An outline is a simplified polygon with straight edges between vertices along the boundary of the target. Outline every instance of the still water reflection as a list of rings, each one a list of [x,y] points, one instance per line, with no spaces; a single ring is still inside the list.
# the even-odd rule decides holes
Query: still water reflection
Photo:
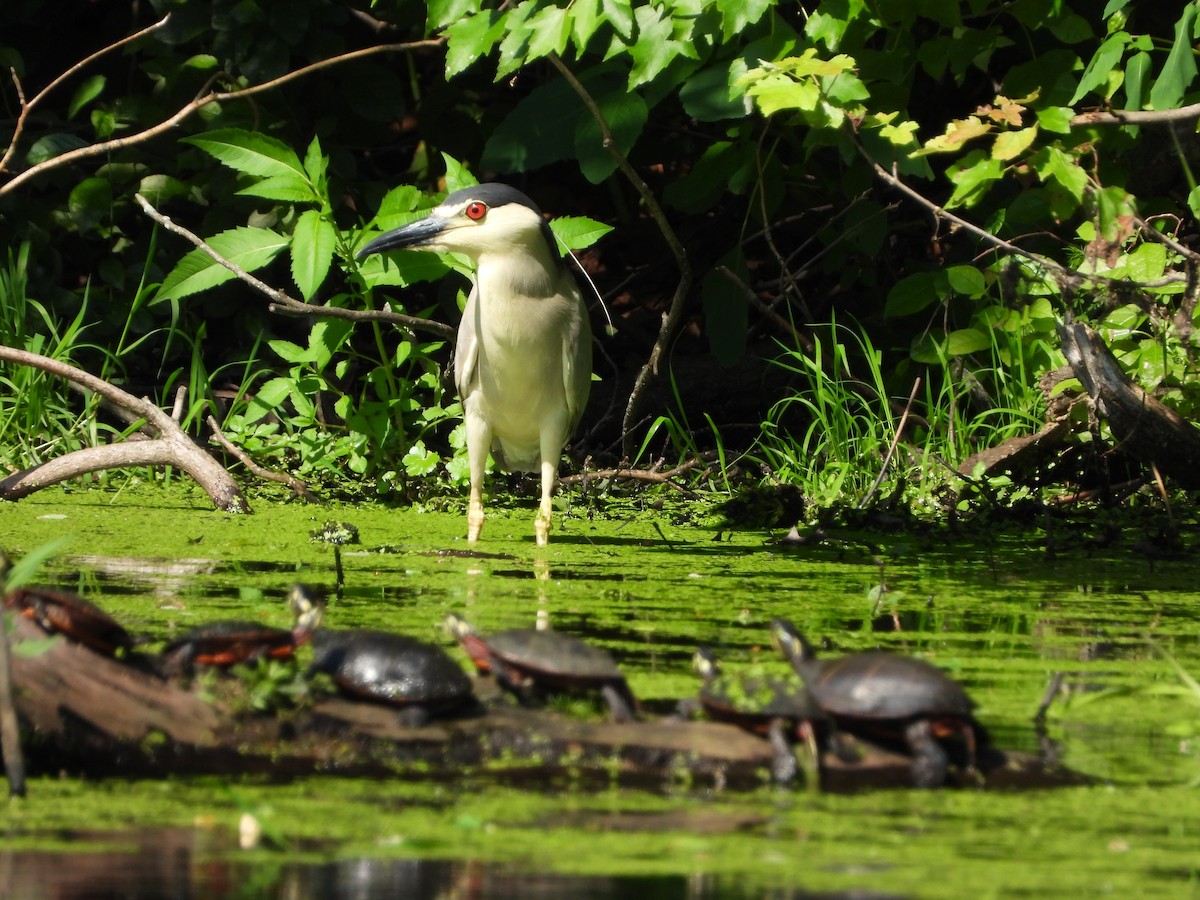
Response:
[[[211,846],[211,833],[188,829],[160,829],[129,835],[62,835],[74,843],[70,852],[0,852],[0,896],[12,900],[203,900],[207,898],[278,898],[282,900],[374,900],[378,898],[473,898],[583,898],[589,900],[645,898],[692,900],[765,896],[761,886],[748,893],[734,879],[705,876],[610,877],[561,875],[525,872],[509,864],[403,859],[347,859],[321,863],[242,861]],[[886,895],[868,892],[810,894],[792,887],[766,893],[771,898],[881,898]]]

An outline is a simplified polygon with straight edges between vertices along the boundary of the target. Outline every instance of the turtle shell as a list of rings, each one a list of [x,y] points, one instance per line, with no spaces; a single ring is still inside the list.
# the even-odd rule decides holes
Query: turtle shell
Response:
[[[328,673],[344,693],[400,706],[419,705],[432,709],[449,709],[466,703],[472,696],[472,684],[468,675],[441,647],[402,635],[366,629],[320,631],[313,637],[314,661],[310,671]]]
[[[484,649],[481,657],[469,644],[465,647],[480,671],[489,671],[491,664],[489,657],[493,657],[523,674],[549,684],[561,684],[565,686],[583,686],[624,681],[624,677],[609,652],[569,635],[550,630],[514,629],[474,638]]]
[[[265,626],[261,623],[250,621],[221,621],[195,628],[168,644],[162,654],[169,669],[198,665],[225,668],[257,658],[288,658],[294,655],[297,643],[294,631]]]
[[[806,684],[820,706],[833,715],[876,720],[903,719],[918,717],[970,717],[974,706],[963,687],[937,667],[923,660],[884,652],[865,652],[825,661],[812,661],[802,664]]]
[[[135,642],[122,626],[95,605],[75,594],[40,588],[20,588],[9,592],[5,597],[5,606],[34,621],[47,632],[60,633],[104,655],[113,656],[119,650],[130,650]]]
[[[781,674],[743,671],[735,673],[717,675],[703,684],[699,693],[699,700],[707,715],[714,720],[729,722],[755,732],[765,733],[773,720],[817,721],[825,719],[825,715],[799,677],[790,673]]]

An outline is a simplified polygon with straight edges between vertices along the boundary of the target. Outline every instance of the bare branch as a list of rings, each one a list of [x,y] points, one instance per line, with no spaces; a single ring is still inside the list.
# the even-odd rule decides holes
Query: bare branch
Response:
[[[442,339],[453,340],[455,330],[446,324],[418,317],[405,315],[386,310],[355,310],[332,307],[319,306],[301,301],[262,281],[223,256],[197,235],[161,213],[141,194],[136,194],[135,198],[146,214],[169,231],[183,237],[219,264],[233,273],[236,277],[266,296],[271,302],[268,308],[271,312],[296,316],[321,316],[346,319],[353,321],[384,321],[413,330],[421,330],[435,334]]]
[[[873,169],[880,179],[930,211],[935,217],[951,223],[992,247],[1029,260],[1067,284],[1074,285],[1084,282],[1091,282],[1109,285],[1124,290],[1132,288],[1149,289],[1186,281],[1186,275],[1169,275],[1152,282],[1133,282],[1069,268],[1051,259],[1007,241],[936,204],[906,184],[893,172],[887,170],[871,156],[853,134],[851,139],[861,155]]]
[[[25,182],[48,170],[62,166],[77,160],[110,153],[116,150],[141,143],[166,132],[198,110],[210,104],[242,99],[277,87],[320,70],[375,54],[399,52],[443,45],[443,38],[420,41],[382,45],[366,48],[316,62],[264,83],[232,91],[210,92],[211,79],[196,98],[163,121],[136,134],[72,150],[47,160],[24,171],[0,187],[0,197],[12,191]]]
[[[21,109],[10,144],[0,162],[0,172],[4,171],[8,162],[15,150],[28,114],[35,108],[44,97],[66,80],[96,60],[112,51],[139,39],[164,27],[169,23],[171,14],[169,13],[159,21],[131,35],[125,37],[93,53],[68,69],[52,81],[27,104],[15,69],[10,70],[16,86]]]
[[[668,309],[663,315],[659,333],[648,358],[638,374],[627,405],[623,423],[623,453],[627,458],[632,454],[633,429],[630,425],[636,418],[642,397],[652,377],[657,377],[659,364],[676,332],[683,317],[684,304],[691,288],[692,270],[686,251],[650,188],[621,151],[601,110],[584,86],[557,54],[552,53],[547,57],[577,94],[600,128],[603,146],[613,155],[619,167],[640,195],[649,213],[656,223],[675,259],[679,272],[679,280]]]
[[[0,345],[0,359],[37,368],[94,392],[121,409],[123,419],[145,419],[159,436],[153,439],[85,448],[11,474],[0,481],[0,499],[17,500],[47,486],[99,470],[131,466],[166,465],[181,469],[197,481],[218,508],[228,512],[250,512],[249,504],[229,474],[215,459],[194,443],[170,416],[146,398],[138,398],[76,367],[35,353]]]
[[[284,484],[291,488],[296,495],[307,502],[320,502],[311,492],[303,481],[289,474],[272,471],[258,464],[243,450],[232,443],[223,432],[214,416],[210,415],[205,419],[212,432],[212,440],[237,459],[246,469],[259,478]]]
[[[1074,116],[1070,124],[1074,126],[1099,125],[1126,125],[1161,124],[1200,118],[1200,102],[1176,109],[1158,110],[1136,110],[1114,111],[1095,110]]]

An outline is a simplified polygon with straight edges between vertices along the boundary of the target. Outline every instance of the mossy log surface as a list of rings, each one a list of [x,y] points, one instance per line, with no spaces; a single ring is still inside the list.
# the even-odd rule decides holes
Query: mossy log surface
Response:
[[[515,707],[497,697],[489,679],[480,681],[478,694],[484,702],[475,714],[414,728],[401,725],[394,707],[338,698],[326,698],[305,709],[273,715],[238,714],[188,685],[164,680],[147,667],[103,657],[63,637],[32,655],[21,651],[21,643],[46,638],[35,623],[18,617],[13,662],[17,710],[22,723],[30,769],[92,776],[154,777],[200,773],[263,774],[285,777],[324,773],[378,777],[455,777],[465,771],[518,783],[544,784],[547,775],[567,774],[585,784],[590,780],[656,787],[687,780],[736,787],[761,786],[772,761],[770,743],[737,727],[719,723],[663,719],[624,724],[578,720],[553,711]],[[839,791],[910,785],[909,759],[863,743],[856,762],[824,752],[821,764],[823,789]],[[979,761],[986,787],[1041,787],[1081,783],[1081,777],[1030,755],[992,749]],[[955,784],[976,784],[976,779],[954,772]]]

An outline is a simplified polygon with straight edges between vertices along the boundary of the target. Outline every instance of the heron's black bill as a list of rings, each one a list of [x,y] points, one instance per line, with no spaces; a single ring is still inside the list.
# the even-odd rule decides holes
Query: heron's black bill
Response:
[[[445,220],[437,216],[431,216],[381,235],[370,242],[355,255],[360,260],[369,255],[419,245],[431,239],[441,232],[445,226]]]

